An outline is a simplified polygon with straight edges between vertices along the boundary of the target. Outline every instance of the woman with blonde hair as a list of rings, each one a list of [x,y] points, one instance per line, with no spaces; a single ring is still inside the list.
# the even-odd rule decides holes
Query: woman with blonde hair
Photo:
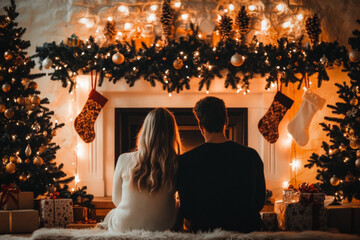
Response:
[[[142,229],[152,231],[161,231],[172,228],[175,222],[177,211],[174,198],[178,156],[180,153],[181,144],[178,129],[174,115],[165,108],[157,108],[148,113],[138,134],[136,151],[128,153],[121,154],[116,165],[114,174],[112,199],[116,207],[106,217],[101,227],[107,227],[110,232],[121,232],[136,229]]]

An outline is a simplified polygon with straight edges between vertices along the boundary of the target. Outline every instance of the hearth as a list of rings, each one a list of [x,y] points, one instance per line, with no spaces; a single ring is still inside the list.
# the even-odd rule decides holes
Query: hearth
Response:
[[[137,134],[148,112],[154,108],[115,108],[115,164],[120,154],[131,151],[135,148]],[[168,108],[175,115],[177,123],[179,127],[180,135],[183,146],[183,151],[185,152],[203,143],[204,140],[198,128],[197,122],[192,112],[192,108]],[[244,145],[248,145],[248,113],[247,108],[228,108],[229,123],[226,131],[226,135],[228,139],[232,140]]]

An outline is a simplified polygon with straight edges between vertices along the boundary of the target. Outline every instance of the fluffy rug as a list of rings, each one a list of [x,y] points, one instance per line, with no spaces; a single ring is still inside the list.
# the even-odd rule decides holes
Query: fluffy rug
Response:
[[[292,232],[255,232],[247,234],[217,230],[210,232],[204,232],[195,234],[189,233],[177,233],[168,231],[162,232],[152,232],[139,230],[122,233],[112,234],[100,229],[47,229],[43,228],[34,232],[30,238],[24,238],[30,240],[109,240],[167,240],[171,239],[178,240],[223,240],[227,239],[236,240],[293,240],[291,239],[300,240],[317,240],[321,239],[334,240],[360,240],[360,236],[344,234],[316,231]],[[0,239],[14,240],[25,239],[8,235],[3,235]]]

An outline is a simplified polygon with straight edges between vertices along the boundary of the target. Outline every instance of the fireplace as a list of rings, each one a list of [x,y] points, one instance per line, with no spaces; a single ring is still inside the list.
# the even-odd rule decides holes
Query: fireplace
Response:
[[[154,108],[115,108],[115,164],[120,154],[133,150],[135,146],[137,134],[148,112]],[[184,152],[188,151],[201,144],[205,141],[198,128],[197,122],[192,112],[192,108],[168,108],[174,115],[178,125]],[[247,122],[247,108],[227,108],[228,113],[229,123],[226,129],[226,138],[247,146],[248,141],[247,136],[248,129]]]

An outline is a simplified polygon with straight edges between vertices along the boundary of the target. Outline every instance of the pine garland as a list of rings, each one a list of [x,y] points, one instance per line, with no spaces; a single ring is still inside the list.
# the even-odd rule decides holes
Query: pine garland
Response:
[[[174,16],[174,12],[170,5],[171,0],[164,0],[162,7],[162,15],[160,19],[161,25],[162,23],[163,32],[165,40],[166,43],[170,42],[172,34],[172,29]]]
[[[231,33],[233,24],[231,17],[226,14],[225,14],[221,16],[221,20],[219,22],[219,28],[222,40],[223,41],[225,41],[230,38]]]
[[[306,31],[310,39],[312,44],[314,45],[318,44],[319,40],[319,36],[322,31],[320,27],[320,19],[319,19],[317,14],[314,14],[313,17],[311,17],[307,18],[306,23]]]
[[[107,42],[113,42],[115,39],[116,33],[117,35],[117,30],[116,25],[114,21],[107,21],[104,28],[103,32],[106,38]]]

